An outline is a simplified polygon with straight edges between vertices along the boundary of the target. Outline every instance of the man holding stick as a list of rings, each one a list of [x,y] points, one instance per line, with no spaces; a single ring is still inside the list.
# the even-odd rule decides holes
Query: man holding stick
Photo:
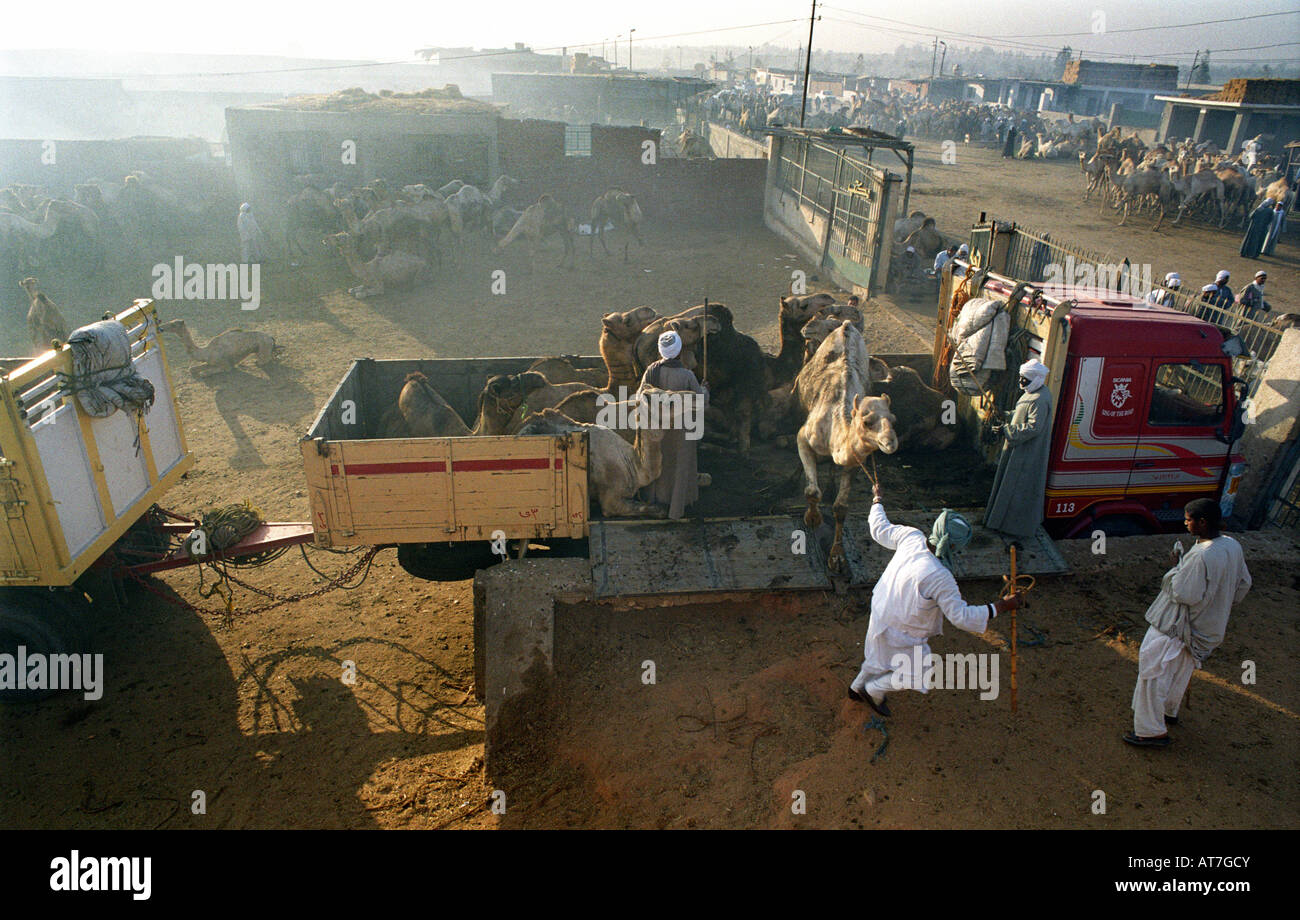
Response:
[[[913,661],[925,661],[930,652],[928,638],[942,633],[943,618],[964,631],[979,635],[986,631],[989,619],[1023,604],[1014,593],[989,604],[973,606],[963,601],[955,578],[941,560],[954,549],[960,549],[970,540],[969,524],[956,525],[948,510],[939,516],[928,540],[918,528],[891,524],[883,510],[881,486],[875,484],[869,521],[871,536],[879,544],[895,553],[873,589],[870,620],[864,646],[864,663],[847,691],[850,699],[868,704],[875,712],[886,717],[891,714],[885,692],[892,688],[927,691],[922,673],[914,673]]]
[[[1196,499],[1185,506],[1185,527],[1198,539],[1185,554],[1179,542],[1171,555],[1174,566],[1164,575],[1160,593],[1145,615],[1149,625],[1139,652],[1138,677],[1133,695],[1134,729],[1123,736],[1124,742],[1141,747],[1167,747],[1171,742],[1165,726],[1178,723],[1177,712],[1193,673],[1223,641],[1231,606],[1242,601],[1253,583],[1240,546],[1233,538],[1219,533],[1221,509],[1213,499]]]

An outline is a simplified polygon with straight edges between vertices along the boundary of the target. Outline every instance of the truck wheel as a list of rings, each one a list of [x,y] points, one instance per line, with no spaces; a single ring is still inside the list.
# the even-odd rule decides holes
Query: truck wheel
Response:
[[[67,641],[60,629],[64,619],[60,612],[61,601],[57,593],[41,590],[7,589],[0,591],[0,654],[14,656],[15,666],[19,647],[25,648],[25,654],[46,656],[70,652]],[[35,690],[0,688],[0,702],[36,702],[52,696],[55,691],[47,689]]]
[[[1117,517],[1107,517],[1096,523],[1095,528],[1103,531],[1107,537],[1124,537],[1142,535],[1146,535],[1152,532],[1140,519],[1129,516],[1121,516]]]
[[[478,542],[447,544],[401,544],[398,548],[398,560],[403,569],[417,578],[434,581],[462,581],[472,578],[479,569],[486,568],[500,561],[500,557],[492,553],[489,542]]]

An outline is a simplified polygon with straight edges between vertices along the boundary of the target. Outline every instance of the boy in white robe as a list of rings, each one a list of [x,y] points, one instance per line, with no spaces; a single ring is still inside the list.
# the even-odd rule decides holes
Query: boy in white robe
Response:
[[[955,535],[959,550],[970,537],[968,528],[964,537],[949,533],[944,525],[947,515],[941,515],[929,540],[918,528],[891,524],[882,508],[880,487],[875,486],[869,521],[871,536],[880,546],[896,551],[873,589],[870,620],[864,646],[864,661],[847,694],[855,702],[865,702],[883,717],[891,714],[885,698],[888,689],[909,689],[927,693],[923,674],[915,673],[913,662],[924,662],[930,653],[928,638],[941,634],[944,617],[959,628],[977,635],[984,633],[991,617],[1019,606],[1019,599],[1012,594],[993,603],[971,606],[964,601],[954,577],[941,561]]]
[[[1219,534],[1220,506],[1212,499],[1197,499],[1185,506],[1185,526],[1197,539],[1192,548],[1181,554],[1175,549],[1176,564],[1163,577],[1160,593],[1145,616],[1150,625],[1139,652],[1138,677],[1133,696],[1134,730],[1123,735],[1123,740],[1135,746],[1164,747],[1171,743],[1166,724],[1177,724],[1178,710],[1192,674],[1223,641],[1231,607],[1244,599],[1252,583],[1240,546],[1233,538]]]

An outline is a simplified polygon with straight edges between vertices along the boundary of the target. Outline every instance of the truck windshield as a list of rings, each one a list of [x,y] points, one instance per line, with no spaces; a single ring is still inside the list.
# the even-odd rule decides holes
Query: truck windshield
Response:
[[[1184,426],[1206,426],[1221,423],[1223,415],[1223,396],[1222,369],[1218,366],[1189,362],[1160,365],[1155,375],[1148,422],[1153,425]]]

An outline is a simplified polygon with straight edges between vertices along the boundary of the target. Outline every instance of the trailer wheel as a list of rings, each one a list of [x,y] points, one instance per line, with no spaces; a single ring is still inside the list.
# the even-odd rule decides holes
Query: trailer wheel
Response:
[[[7,589],[0,591],[0,653],[16,657],[21,646],[27,654],[47,656],[68,653],[73,650],[62,630],[67,626],[59,593],[42,590]],[[36,702],[54,695],[54,690],[22,690],[0,687],[0,702]]]
[[[398,560],[403,569],[415,577],[433,581],[461,581],[473,578],[476,572],[499,562],[500,557],[492,553],[489,542],[481,541],[467,543],[445,544],[402,544],[398,546]]]

